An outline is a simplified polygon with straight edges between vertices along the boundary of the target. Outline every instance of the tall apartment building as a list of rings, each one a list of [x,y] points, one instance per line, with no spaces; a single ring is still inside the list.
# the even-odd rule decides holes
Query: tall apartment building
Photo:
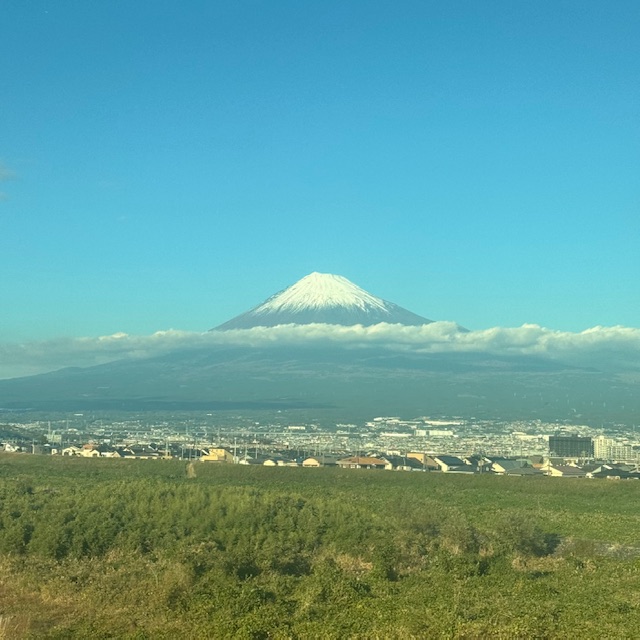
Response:
[[[593,442],[590,437],[574,436],[549,436],[549,455],[566,458],[588,458],[593,457],[594,453]]]

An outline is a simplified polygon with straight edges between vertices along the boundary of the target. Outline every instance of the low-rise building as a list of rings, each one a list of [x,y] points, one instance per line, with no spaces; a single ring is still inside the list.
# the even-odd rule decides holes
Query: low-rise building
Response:
[[[547,471],[547,475],[554,477],[572,477],[576,478],[581,477],[586,477],[586,472],[581,468],[576,466],[564,465],[557,465],[555,466],[550,466]]]
[[[210,448],[200,456],[199,460],[203,462],[234,463],[234,458],[233,454],[229,451],[223,448]]]
[[[385,460],[380,458],[365,456],[354,456],[342,459],[337,461],[337,465],[342,468],[353,468],[380,469],[386,469],[389,463]]]
[[[315,468],[322,467],[337,466],[339,458],[337,456],[325,455],[319,455],[306,458],[302,463],[303,467]]]

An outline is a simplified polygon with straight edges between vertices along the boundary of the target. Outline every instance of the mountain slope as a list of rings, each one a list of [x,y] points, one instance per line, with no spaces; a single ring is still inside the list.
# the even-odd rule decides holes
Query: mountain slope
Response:
[[[314,272],[271,297],[256,307],[218,326],[214,330],[246,329],[258,326],[274,326],[284,324],[302,324],[319,323],[343,325],[349,326],[358,324],[369,326],[384,322],[393,324],[420,325],[431,323],[432,321],[373,295],[341,276]]]
[[[222,347],[183,350],[152,358],[125,360],[83,369],[68,369],[40,376],[0,381],[0,407],[66,411],[105,410],[246,410],[250,409],[299,410],[311,412],[315,418],[329,417],[342,421],[369,419],[373,415],[422,415],[437,414],[481,418],[564,420],[579,420],[581,415],[595,421],[626,421],[640,410],[639,382],[625,381],[619,376],[568,366],[533,356],[495,356],[473,353],[424,354],[413,352],[397,352],[376,348],[349,348],[329,344],[320,346]]]
[[[629,375],[566,365],[544,357],[465,352],[426,353],[405,343],[389,349],[374,341],[304,340],[308,327],[303,327],[298,340],[270,340],[271,329],[245,332],[259,336],[254,343],[231,345],[236,335],[217,335],[221,344],[183,348],[154,357],[127,359],[93,367],[68,369],[37,376],[0,381],[0,408],[72,411],[97,410],[205,410],[241,409],[300,410],[326,415],[330,412],[338,421],[367,419],[374,415],[451,415],[511,419],[578,420],[584,415],[597,422],[633,421],[640,412],[640,378]],[[216,328],[222,330],[294,324],[375,325],[379,323],[421,325],[431,321],[368,293],[341,276],[313,273],[246,313]]]

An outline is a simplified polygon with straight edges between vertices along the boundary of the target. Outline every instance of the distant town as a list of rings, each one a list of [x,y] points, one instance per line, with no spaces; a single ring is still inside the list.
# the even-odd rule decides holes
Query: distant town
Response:
[[[200,414],[112,416],[79,413],[46,417],[31,415],[27,412],[6,412],[0,416],[1,449],[6,453],[96,458],[155,459],[180,459],[194,462],[251,465],[316,467],[331,466],[352,469],[375,469],[451,473],[486,473],[515,476],[543,475],[557,477],[632,479],[640,478],[640,437],[626,425],[607,425],[606,429],[590,426],[531,421],[498,421],[468,419],[454,416],[421,417],[406,419],[399,416],[377,416],[362,424],[336,423],[328,424],[313,420],[292,422],[292,416],[275,412],[270,415],[204,413]]]

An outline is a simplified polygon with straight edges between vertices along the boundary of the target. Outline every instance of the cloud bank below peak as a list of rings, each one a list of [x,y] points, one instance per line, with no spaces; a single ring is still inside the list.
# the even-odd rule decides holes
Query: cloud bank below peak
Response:
[[[97,337],[64,338],[28,343],[0,343],[0,378],[18,377],[53,371],[65,367],[98,365],[121,359],[132,359],[158,356],[181,349],[204,349],[208,347],[289,347],[332,345],[348,348],[377,347],[392,351],[426,353],[482,353],[495,356],[518,355],[538,356],[579,366],[591,366],[606,370],[627,371],[640,371],[640,329],[620,326],[605,327],[597,326],[578,333],[551,330],[534,324],[511,328],[496,327],[477,331],[463,331],[453,322],[434,322],[424,326],[408,326],[389,324],[344,326],[323,324],[289,325],[201,333],[176,330],[159,331],[151,335],[141,336],[120,333]]]

